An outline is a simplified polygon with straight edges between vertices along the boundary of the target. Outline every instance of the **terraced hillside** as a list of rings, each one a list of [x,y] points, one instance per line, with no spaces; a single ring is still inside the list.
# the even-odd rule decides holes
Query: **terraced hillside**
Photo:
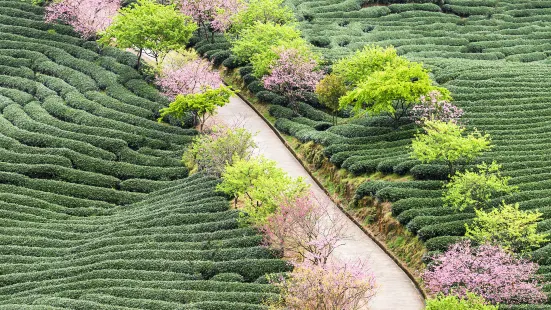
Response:
[[[328,0],[287,0],[288,4],[295,10],[304,36],[328,59],[334,61],[368,44],[394,45],[400,54],[412,60],[421,61],[432,70],[434,80],[451,91],[455,104],[464,109],[467,127],[490,133],[495,147],[478,160],[489,162],[494,160],[503,165],[504,174],[512,177],[510,183],[519,186],[520,192],[506,198],[507,202],[519,202],[522,209],[540,209],[545,219],[539,226],[540,231],[551,232],[551,164],[549,134],[551,127],[551,1],[541,0],[516,1],[508,0],[492,1],[449,0],[439,1],[398,1]],[[425,241],[429,250],[442,250],[465,233],[465,223],[469,223],[474,216],[473,210],[456,213],[442,206],[441,187],[448,174],[446,167],[440,164],[424,165],[410,158],[408,146],[418,128],[406,120],[397,127],[386,116],[355,119],[349,119],[347,113],[341,113],[340,125],[333,126],[329,115],[313,99],[307,104],[299,104],[300,116],[296,116],[292,110],[280,105],[284,100],[266,92],[250,73],[251,67],[243,67],[240,72],[249,89],[262,101],[272,103],[269,113],[277,119],[276,127],[281,131],[296,137],[303,142],[314,141],[324,146],[324,153],[332,163],[357,175],[369,175],[375,172],[413,176],[414,181],[402,182],[368,181],[358,189],[356,197],[372,196],[393,203],[392,211],[399,221]],[[548,280],[551,275],[551,244],[533,252],[533,258],[543,266],[541,270]],[[216,61],[216,51],[222,44],[200,45],[199,50]],[[492,202],[497,206],[504,197],[498,197]]]
[[[310,41],[320,46],[321,38],[329,38],[329,43],[319,50],[326,56],[334,59],[347,54],[367,43],[385,45],[392,44],[406,57],[422,62],[432,69],[436,81],[451,90],[455,103],[464,109],[468,127],[474,127],[491,134],[495,148],[483,156],[480,161],[496,160],[503,165],[505,174],[512,177],[511,183],[519,186],[520,192],[508,198],[508,202],[519,202],[524,209],[540,209],[548,219],[539,225],[542,232],[551,230],[551,164],[548,136],[551,113],[549,102],[551,95],[551,65],[548,58],[551,53],[551,1],[466,1],[446,0],[444,4],[423,3],[393,4],[386,6],[361,5],[362,1],[308,1],[294,2],[298,17],[302,16],[301,28]],[[278,119],[278,128],[305,141],[313,140],[326,146],[325,153],[333,163],[356,174],[367,174],[378,171],[385,173],[410,174],[419,181],[401,183],[369,182],[358,189],[357,197],[368,195],[394,202],[393,211],[400,221],[427,242],[430,250],[442,249],[453,237],[465,234],[464,224],[474,217],[472,210],[461,214],[452,214],[451,210],[441,207],[440,180],[446,179],[447,171],[443,165],[423,165],[409,158],[407,147],[416,131],[414,124],[405,123],[397,129],[384,117],[358,119],[324,130],[330,117],[321,111],[303,106],[302,117],[293,118],[285,108],[274,106],[271,111]],[[547,257],[551,246],[547,246],[533,254],[544,264],[551,264]],[[496,205],[503,198],[496,198]]]
[[[267,284],[252,283],[266,273],[286,270],[285,261],[274,259],[267,248],[260,246],[261,238],[253,228],[239,228],[237,210],[228,210],[228,201],[212,193],[216,180],[194,176],[177,182],[171,187],[155,192],[140,202],[127,206],[106,210],[102,216],[89,217],[74,213],[70,207],[20,195],[1,194],[3,214],[0,242],[0,309],[20,309],[24,305],[29,309],[262,309],[261,304],[265,299],[276,296],[275,287]]]
[[[20,1],[0,1],[0,309],[259,309],[264,299],[274,295],[273,287],[253,282],[265,273],[285,270],[285,263],[260,246],[260,238],[253,229],[238,227],[236,211],[230,211],[228,201],[214,193],[215,180],[198,177],[187,178],[188,171],[180,162],[182,152],[195,134],[195,130],[157,123],[157,110],[169,103],[135,71],[137,59],[131,54],[108,48],[100,51],[96,43],[83,41],[67,26],[43,24],[42,9]]]

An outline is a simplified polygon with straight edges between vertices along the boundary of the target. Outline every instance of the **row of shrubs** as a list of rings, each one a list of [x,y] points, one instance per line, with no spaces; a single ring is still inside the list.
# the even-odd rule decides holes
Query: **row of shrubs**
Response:
[[[275,288],[266,284],[265,275],[289,270],[290,266],[282,260],[274,259],[273,254],[264,247],[259,247],[262,239],[252,228],[238,227],[238,213],[233,210],[227,212],[229,205],[225,199],[213,191],[218,181],[196,175],[185,180],[175,181],[172,186],[154,193],[129,208],[119,209],[99,220],[83,217],[66,217],[60,208],[56,211],[60,213],[56,223],[37,223],[33,217],[17,216],[20,221],[28,221],[28,229],[11,230],[13,235],[26,236],[24,240],[6,235],[0,237],[3,247],[0,252],[14,261],[26,256],[36,264],[6,269],[0,264],[2,288],[0,294],[5,302],[26,304],[24,296],[36,301],[36,296],[50,296],[56,292],[73,292],[69,296],[77,296],[103,292],[110,295],[110,302],[115,304],[132,297],[136,304],[135,293],[140,291],[140,300],[155,300],[148,304],[159,303],[167,307],[182,303],[182,296],[186,296],[184,303],[207,303],[211,301],[213,306],[224,304],[230,309],[253,309],[267,298],[275,298]],[[65,239],[46,238],[63,232]],[[4,229],[13,226],[6,217]],[[41,212],[31,212],[39,217]]]

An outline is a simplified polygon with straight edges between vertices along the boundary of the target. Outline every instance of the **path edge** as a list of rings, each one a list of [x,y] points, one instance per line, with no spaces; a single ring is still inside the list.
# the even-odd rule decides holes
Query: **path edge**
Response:
[[[236,95],[242,100],[259,116],[260,116],[263,120],[271,129],[290,152],[306,171],[313,180],[340,210],[359,228],[372,240],[403,270],[419,292],[425,301],[427,298],[427,294],[420,284],[406,266],[387,248],[385,244],[378,240],[369,230],[364,227],[342,207],[342,205],[336,201],[321,182],[313,174],[306,164],[297,154],[294,150],[283,137],[277,128],[267,119],[262,114],[250,101],[238,92]],[[230,86],[225,81],[224,84]]]

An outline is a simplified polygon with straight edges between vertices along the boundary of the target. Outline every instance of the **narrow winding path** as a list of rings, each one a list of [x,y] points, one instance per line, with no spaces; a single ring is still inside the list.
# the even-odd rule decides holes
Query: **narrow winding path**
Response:
[[[280,167],[294,177],[302,176],[312,185],[312,189],[319,198],[332,206],[332,211],[343,217],[347,224],[347,233],[349,237],[343,246],[339,247],[333,254],[337,257],[343,259],[355,259],[359,258],[366,259],[376,277],[379,286],[377,295],[370,303],[370,310],[419,310],[424,308],[424,302],[421,295],[407,275],[403,271],[377,244],[366,235],[333,204],[330,199],[316,184],[298,161],[289,151],[272,130],[254,110],[238,97],[233,97],[228,105],[218,109],[216,120],[228,124],[242,123],[245,128],[251,132],[256,133],[255,141],[258,146],[258,152],[268,158],[277,161]]]

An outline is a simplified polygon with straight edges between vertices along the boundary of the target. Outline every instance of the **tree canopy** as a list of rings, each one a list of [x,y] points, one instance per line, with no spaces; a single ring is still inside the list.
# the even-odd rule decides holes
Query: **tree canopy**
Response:
[[[183,119],[187,113],[191,113],[194,115],[195,121],[199,121],[200,131],[202,131],[206,120],[216,112],[217,107],[221,107],[228,103],[231,96],[232,96],[236,93],[232,89],[226,86],[220,86],[219,88],[213,89],[208,87],[202,92],[176,96],[176,99],[166,108],[161,109],[160,112],[159,123],[167,116],[170,115],[178,119]]]
[[[293,11],[288,7],[284,5],[283,0],[248,0],[246,8],[237,13],[232,19],[232,24],[229,32],[236,34],[240,33],[245,29],[252,26],[257,22],[263,23],[265,24],[272,23],[281,25],[296,21]]]
[[[249,62],[255,54],[260,54],[266,50],[280,45],[284,42],[288,42],[300,39],[300,32],[292,26],[275,24],[271,22],[265,23],[256,22],[254,25],[243,30],[238,39],[233,42],[232,53],[242,61]]]
[[[138,52],[138,66],[143,52],[154,58],[158,65],[169,51],[178,49],[188,43],[193,33],[197,28],[197,24],[188,16],[182,14],[177,11],[175,5],[161,5],[152,0],[138,0],[138,2],[133,4],[129,7],[123,8],[103,34],[99,42],[105,44],[110,44],[122,48],[132,48]]]
[[[425,163],[430,163],[436,161],[444,161],[448,166],[451,177],[455,174],[456,164],[460,161],[469,162],[484,152],[491,149],[490,138],[489,134],[482,134],[476,129],[471,133],[464,135],[466,129],[452,122],[427,121],[423,128],[425,132],[417,134],[412,142],[412,152],[411,157],[415,158]]]
[[[517,188],[508,184],[510,177],[502,177],[499,170],[501,166],[494,162],[489,165],[485,163],[477,166],[478,172],[468,170],[463,173],[461,171],[452,177],[449,183],[445,184],[443,196],[444,205],[451,207],[456,210],[461,211],[467,208],[472,208],[477,209],[484,208],[491,199],[501,195],[508,194],[515,192]]]

